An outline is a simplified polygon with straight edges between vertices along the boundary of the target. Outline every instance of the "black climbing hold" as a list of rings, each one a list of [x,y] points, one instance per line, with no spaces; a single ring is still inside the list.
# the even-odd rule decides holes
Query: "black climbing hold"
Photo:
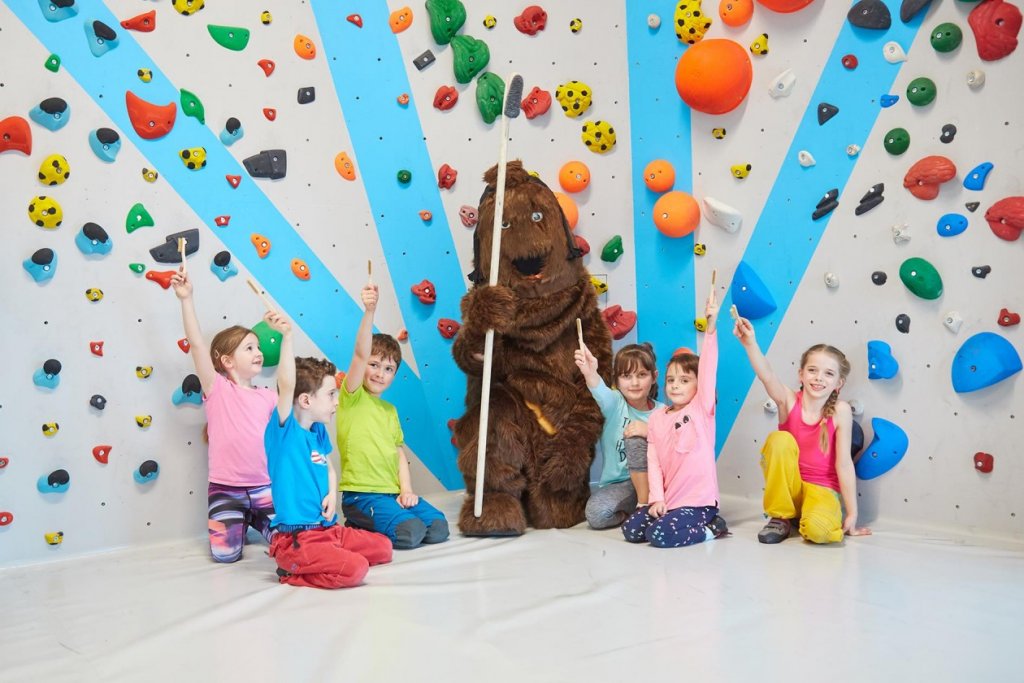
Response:
[[[855,215],[861,215],[869,211],[876,206],[884,201],[883,193],[884,189],[884,183],[879,183],[872,186],[870,190],[860,199],[860,203],[855,210]]]
[[[52,487],[59,486],[64,486],[70,482],[70,474],[64,469],[59,469],[50,473],[47,478],[47,484]]]
[[[107,400],[102,395],[96,394],[91,397],[89,402],[91,406],[99,410],[104,410]]]
[[[311,87],[304,87],[299,89],[297,93],[297,100],[299,104],[305,104],[313,102],[316,96],[315,87],[309,86]]]
[[[160,263],[181,263],[181,256],[178,244],[178,239],[183,238],[187,241],[185,248],[186,257],[199,251],[199,233],[198,229],[191,229],[165,236],[165,243],[150,249],[150,253],[154,260]]]
[[[817,111],[817,120],[820,126],[822,125],[839,113],[839,108],[826,102],[818,104]]]
[[[988,265],[978,266],[972,267],[972,275],[978,278],[984,279],[991,271],[991,267]]]
[[[92,222],[88,222],[83,225],[82,231],[86,238],[90,240],[94,240],[98,243],[105,243],[108,241],[109,237],[108,233],[98,224]]]
[[[887,281],[887,274],[882,271],[874,271],[871,276],[871,279],[874,284],[879,286],[884,285]]]
[[[895,324],[898,331],[904,334],[909,333],[910,329],[910,316],[901,313],[896,317]]]
[[[908,22],[921,10],[929,5],[932,0],[903,0],[900,11],[900,18],[904,23]]]
[[[227,251],[221,251],[216,254],[213,260],[214,264],[220,267],[225,267],[230,263],[231,257],[230,253]]]
[[[816,206],[816,208],[822,208],[827,205],[831,203],[836,201],[839,193],[838,188],[833,188],[826,192],[823,197]]]
[[[848,19],[852,25],[865,29],[886,30],[891,26],[891,15],[886,5],[880,0],[860,0],[848,11]]]
[[[241,128],[241,123],[236,117],[232,117],[226,120],[225,127],[228,133],[233,134],[239,129]]]
[[[436,58],[432,52],[428,49],[413,60],[413,63],[417,70],[421,71],[434,62]]]
[[[856,457],[859,452],[863,449],[865,439],[863,430],[859,423],[855,421],[852,422],[851,437],[851,457]]]
[[[38,107],[44,112],[48,114],[62,114],[67,110],[68,106],[64,99],[57,97],[54,97],[43,100]]]
[[[93,32],[96,37],[106,41],[112,41],[116,39],[117,35],[113,29],[99,20],[95,20],[93,23]]]
[[[957,132],[957,127],[951,123],[943,125],[940,137],[940,142],[948,144],[952,142]]]
[[[61,371],[62,365],[58,359],[49,359],[43,363],[43,371],[48,375],[58,375]]]
[[[41,248],[32,254],[31,261],[36,264],[42,266],[48,265],[53,262],[54,256],[54,252],[49,248]]]
[[[96,137],[100,143],[108,145],[116,143],[119,139],[118,133],[112,129],[108,128],[100,128],[96,130]]]
[[[190,374],[185,377],[181,385],[182,392],[187,395],[201,392],[201,384],[197,375],[193,374]]]
[[[147,477],[158,472],[159,467],[157,462],[152,460],[145,460],[140,466],[138,470],[143,477]]]
[[[980,207],[980,202],[973,201],[971,202],[966,202],[965,207],[969,212],[974,212]]]
[[[243,164],[251,177],[258,178],[280,179],[286,177],[287,163],[287,156],[285,150],[281,149],[264,150],[257,154],[243,160]]]
[[[837,188],[833,188],[824,194],[822,199],[818,203],[815,210],[812,215],[812,219],[816,220],[830,213],[838,207],[838,202],[837,200],[839,192]]]

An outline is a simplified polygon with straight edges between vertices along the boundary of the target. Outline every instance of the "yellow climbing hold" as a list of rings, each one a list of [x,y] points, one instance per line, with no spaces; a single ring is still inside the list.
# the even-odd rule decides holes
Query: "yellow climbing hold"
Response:
[[[682,0],[677,4],[674,16],[676,35],[680,42],[693,45],[702,40],[705,34],[712,24],[711,17],[703,11],[700,0]]]

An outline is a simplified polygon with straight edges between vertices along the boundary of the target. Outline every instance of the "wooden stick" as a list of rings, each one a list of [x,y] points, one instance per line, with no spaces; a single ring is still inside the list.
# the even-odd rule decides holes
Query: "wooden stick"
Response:
[[[711,285],[714,289],[716,282],[717,269],[713,269],[712,274],[711,281]]]
[[[585,347],[583,335],[582,323],[580,318],[576,318],[576,324],[578,336],[580,351]]]
[[[368,259],[367,263],[368,281],[370,283],[372,283],[372,260]]]
[[[180,253],[182,268],[182,273],[187,273],[187,262],[186,251],[187,239],[182,237],[178,239],[178,248]]]
[[[276,308],[267,297],[256,285],[251,278],[247,278],[247,282],[249,286],[262,300],[269,312],[276,312]]]
[[[736,307],[733,303],[730,308],[730,313],[734,321],[738,321],[740,316],[739,315]]]

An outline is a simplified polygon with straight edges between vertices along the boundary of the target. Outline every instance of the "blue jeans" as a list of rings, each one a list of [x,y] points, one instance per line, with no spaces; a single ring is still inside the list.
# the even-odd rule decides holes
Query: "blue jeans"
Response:
[[[395,549],[412,549],[423,543],[437,543],[445,541],[449,536],[448,522],[442,513],[422,498],[414,507],[404,508],[397,503],[398,494],[353,492],[345,491],[342,496],[342,510],[347,525],[387,535]]]

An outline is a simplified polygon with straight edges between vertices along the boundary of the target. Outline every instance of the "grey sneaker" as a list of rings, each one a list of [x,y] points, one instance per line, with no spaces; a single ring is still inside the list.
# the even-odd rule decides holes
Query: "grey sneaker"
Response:
[[[776,518],[772,518],[758,534],[758,539],[760,543],[769,544],[776,544],[785,540],[789,537],[792,525],[790,520]]]
[[[728,529],[726,521],[721,516],[717,515],[705,526],[712,533],[714,538],[716,539],[731,535]]]

